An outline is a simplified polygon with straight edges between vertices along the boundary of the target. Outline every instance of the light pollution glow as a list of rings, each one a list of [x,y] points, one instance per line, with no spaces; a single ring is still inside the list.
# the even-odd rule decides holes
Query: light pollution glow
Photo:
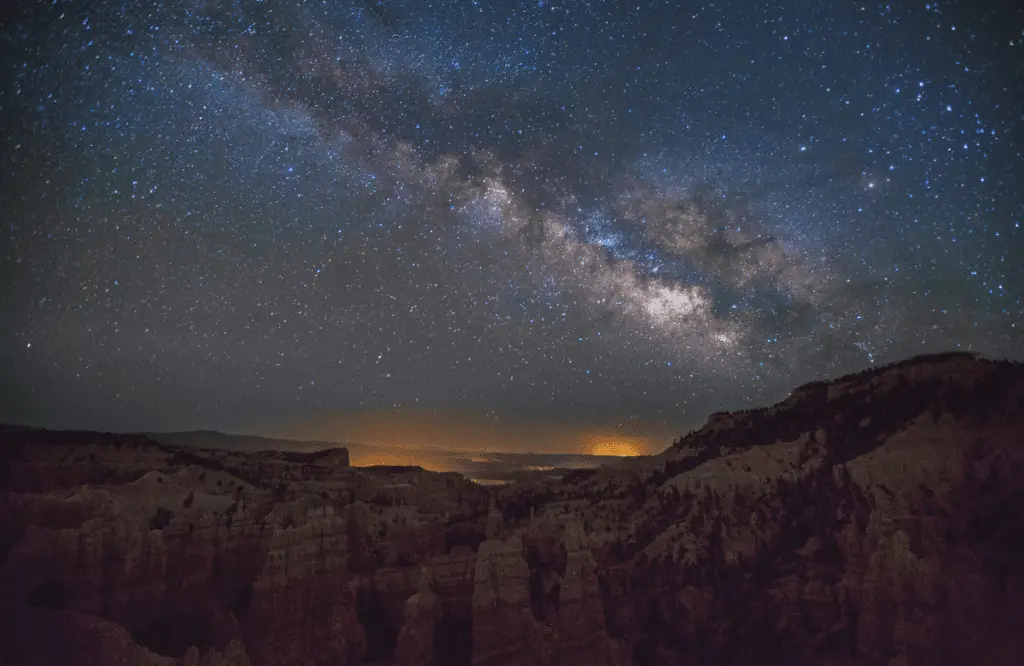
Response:
[[[443,471],[446,458],[473,458],[472,454],[495,453],[531,453],[576,454],[625,457],[651,454],[665,448],[677,429],[662,425],[651,435],[651,424],[644,424],[644,433],[624,432],[627,428],[606,427],[494,418],[470,412],[448,410],[408,409],[398,410],[376,409],[356,412],[323,414],[292,421],[269,424],[249,424],[246,430],[256,430],[277,437],[331,441],[364,447],[351,446],[352,462],[356,465],[418,465]]]

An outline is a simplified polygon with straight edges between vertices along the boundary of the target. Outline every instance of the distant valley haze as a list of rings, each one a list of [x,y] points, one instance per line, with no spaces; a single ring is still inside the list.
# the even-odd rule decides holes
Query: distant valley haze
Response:
[[[510,480],[520,473],[578,469],[592,469],[604,464],[613,464],[625,457],[640,455],[636,445],[627,440],[620,440],[595,438],[593,452],[533,452],[476,448],[447,448],[412,442],[388,445],[340,440],[275,438],[208,431],[185,431],[170,433],[144,433],[159,443],[188,448],[225,450],[242,452],[267,450],[308,452],[324,450],[336,446],[345,448],[349,453],[350,464],[356,467],[381,466],[417,466],[429,471],[444,472],[457,472],[472,480],[480,482],[494,482]]]

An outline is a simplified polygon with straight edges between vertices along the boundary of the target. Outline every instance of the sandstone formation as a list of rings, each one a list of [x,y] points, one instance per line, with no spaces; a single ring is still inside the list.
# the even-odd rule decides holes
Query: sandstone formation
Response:
[[[27,431],[6,434],[1,448],[4,502],[0,507],[0,605],[15,615],[25,608],[65,613],[118,627],[117,639],[170,662],[281,664],[363,664],[373,638],[380,653],[380,607],[403,605],[410,592],[406,584],[378,594],[377,584],[388,572],[423,564],[452,568],[445,539],[474,541],[473,514],[484,515],[485,491],[455,475],[430,474],[418,469],[348,469],[336,450],[308,454],[181,450],[135,436]],[[400,612],[383,633],[398,634]],[[396,484],[408,487],[399,498],[392,490]],[[382,649],[389,657],[395,638]]]
[[[552,520],[584,517],[597,562],[608,633],[629,642],[636,664],[1003,664],[1018,663],[1024,644],[1020,618],[1024,616],[1024,386],[1024,366],[982,361],[963,353],[919,359],[796,390],[788,400],[768,409],[715,415],[705,427],[680,440],[662,454],[621,468],[574,475],[562,487],[536,486],[503,489],[506,513],[522,523],[528,510]]]
[[[396,644],[393,662],[394,666],[412,666],[434,662],[434,636],[439,615],[439,599],[431,588],[430,569],[425,567],[420,574],[420,580],[415,594],[406,601],[402,626]]]
[[[773,408],[712,415],[707,424],[657,455],[606,467],[485,488],[461,477],[406,467],[350,468],[342,448],[308,452],[183,448],[144,436],[0,429],[0,655],[13,664],[287,665],[353,664],[515,666],[687,664],[1011,664],[1024,652],[1024,367],[950,353],[800,387]]]

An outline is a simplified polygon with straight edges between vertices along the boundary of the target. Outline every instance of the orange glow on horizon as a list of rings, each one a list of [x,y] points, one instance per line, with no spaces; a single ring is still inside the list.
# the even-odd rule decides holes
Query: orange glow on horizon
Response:
[[[429,471],[440,472],[446,472],[453,471],[453,467],[449,464],[445,464],[443,458],[425,455],[421,452],[414,451],[402,452],[393,450],[368,452],[358,449],[350,449],[350,464],[355,467],[384,466],[417,466]]]
[[[650,446],[645,438],[633,437],[625,437],[616,435],[608,436],[597,435],[591,438],[589,444],[589,448],[586,452],[591,455],[600,456],[631,457],[644,455]]]
[[[663,424],[647,423],[647,432],[623,432],[621,428],[571,424],[511,417],[499,419],[467,410],[414,408],[394,409],[375,408],[362,410],[326,412],[249,429],[284,438],[324,440],[363,446],[377,451],[350,449],[353,465],[419,465],[435,471],[444,471],[452,466],[446,458],[453,454],[485,459],[488,453],[576,454],[627,457],[648,454],[662,437]],[[666,430],[665,439],[674,431]]]

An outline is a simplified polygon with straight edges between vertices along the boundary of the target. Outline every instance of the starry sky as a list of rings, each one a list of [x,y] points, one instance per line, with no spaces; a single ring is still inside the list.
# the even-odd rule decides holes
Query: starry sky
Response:
[[[999,358],[1024,359],[1024,18],[1013,2],[636,1],[374,0],[325,2],[53,1],[6,10],[0,39],[0,420],[48,427],[172,431],[203,427],[258,433],[375,439],[367,423],[401,424],[401,443],[444,446],[446,423],[497,450],[575,451],[596,437],[627,439],[657,450],[716,411],[770,404],[802,383],[928,352],[961,349]]]

